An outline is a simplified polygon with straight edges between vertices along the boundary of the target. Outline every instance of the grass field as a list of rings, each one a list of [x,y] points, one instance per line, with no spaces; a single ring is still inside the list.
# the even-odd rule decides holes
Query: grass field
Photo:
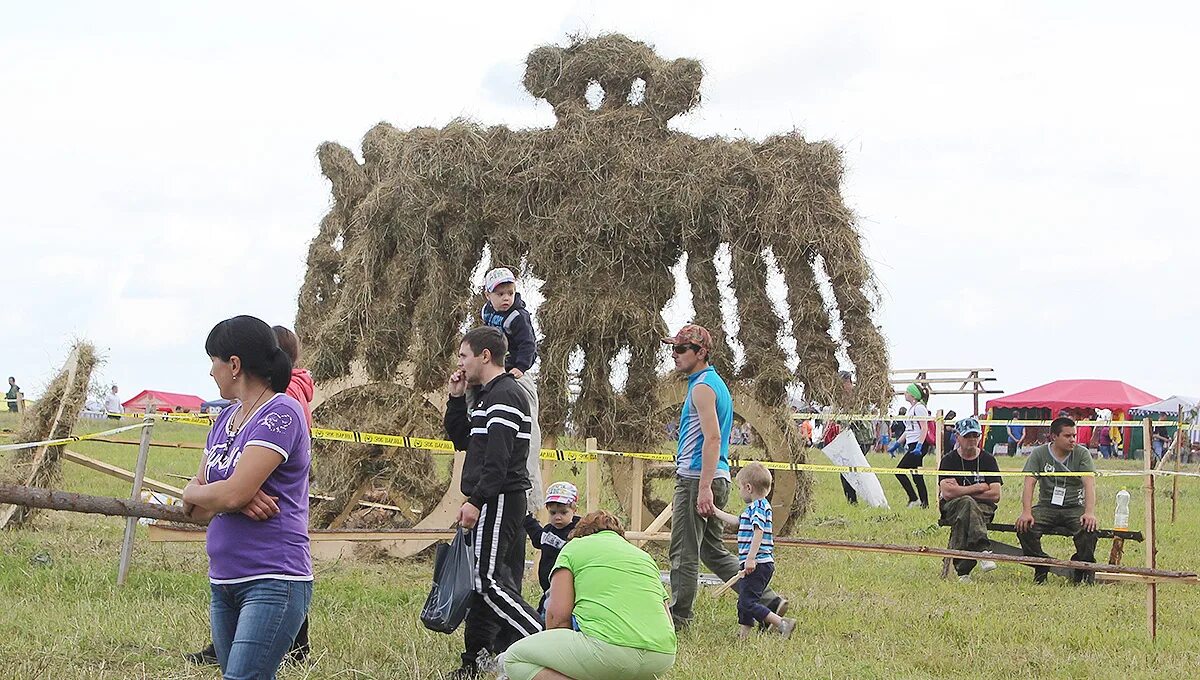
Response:
[[[1072,586],[1052,576],[1049,585],[1034,587],[1029,569],[1006,564],[968,584],[938,579],[941,563],[937,559],[781,548],[774,587],[791,598],[799,626],[790,642],[764,637],[737,643],[734,599],[699,596],[695,625],[681,635],[678,662],[669,678],[905,678],[954,677],[1187,678],[1199,668],[1200,588],[1180,585],[1159,586],[1160,638],[1152,645],[1145,632],[1145,586],[1135,585]],[[129,581],[122,590],[114,585],[123,520],[46,511],[27,530],[0,532],[0,678],[215,678],[217,670],[186,665],[180,653],[200,648],[208,638],[206,562],[202,545],[150,544],[141,528]],[[456,664],[462,636],[428,633],[416,619],[429,586],[429,560],[319,563],[310,624],[315,657],[308,666],[284,668],[280,678],[436,678]],[[796,531],[803,536],[935,546],[946,545],[934,511],[903,510],[903,494],[893,477],[880,480],[897,509],[883,510],[846,506],[836,476],[818,476],[814,509]],[[1170,481],[1160,481],[1159,567],[1195,571],[1200,565],[1200,480],[1181,480],[1179,522],[1169,523]],[[1116,493],[1123,485],[1133,494],[1131,526],[1142,528],[1143,495],[1140,478],[1101,478],[1099,513],[1103,526],[1111,526]],[[66,462],[62,487],[67,490],[127,497],[128,484]],[[198,451],[152,448],[149,475],[174,484],[165,473],[192,474]],[[132,469],[137,447],[85,442],[71,449]],[[203,428],[166,424],[154,428],[158,441],[203,441]],[[1019,504],[1016,480],[1009,478],[997,521],[1013,521]],[[1051,553],[1069,557],[1069,538],[1048,537],[1045,544]],[[1145,556],[1138,544],[1126,544],[1125,564],[1142,565]],[[77,431],[101,430],[107,424],[83,421]],[[1138,468],[1139,462],[1105,462],[1105,466]],[[650,548],[661,566],[667,564],[661,547]],[[874,465],[892,465],[887,456],[872,456]],[[1098,555],[1105,558],[1110,543],[1101,540]],[[0,427],[12,427],[16,421],[4,414]],[[1004,457],[1002,467],[1016,467],[1021,463]]]

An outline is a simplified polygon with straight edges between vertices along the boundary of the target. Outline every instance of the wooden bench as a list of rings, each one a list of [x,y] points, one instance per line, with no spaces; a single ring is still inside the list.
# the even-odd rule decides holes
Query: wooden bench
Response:
[[[1114,529],[1097,529],[1098,536],[1102,539],[1113,539],[1114,543],[1110,553],[1108,564],[1119,565],[1122,557],[1124,540],[1132,540],[1136,542],[1144,542],[1143,532]],[[989,534],[989,550],[995,553],[1018,556],[1024,554],[1020,547],[997,541],[991,538],[992,533],[1016,533],[1016,528],[1014,524],[1004,523],[989,523],[987,526]],[[952,561],[949,557],[943,560],[941,576],[945,578],[949,575]],[[1068,577],[1072,576],[1071,570],[1060,568],[1051,568],[1050,572],[1061,576]],[[1043,535],[1071,536],[1065,532],[1055,532],[1045,531]],[[946,522],[939,520],[938,526],[950,526]]]

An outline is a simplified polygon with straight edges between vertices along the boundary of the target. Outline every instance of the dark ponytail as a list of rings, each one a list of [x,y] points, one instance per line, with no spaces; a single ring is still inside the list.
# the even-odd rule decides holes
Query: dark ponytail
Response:
[[[233,356],[238,356],[246,373],[267,380],[273,392],[285,392],[291,380],[292,361],[286,352],[281,349],[272,328],[255,316],[241,315],[219,322],[210,332],[205,344],[207,355],[227,361]]]

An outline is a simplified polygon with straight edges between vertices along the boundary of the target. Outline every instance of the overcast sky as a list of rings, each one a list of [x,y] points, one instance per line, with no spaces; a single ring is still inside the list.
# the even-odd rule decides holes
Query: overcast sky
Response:
[[[358,151],[361,136],[380,119],[405,129],[467,116],[486,124],[533,127],[553,124],[550,107],[526,95],[520,83],[525,55],[539,43],[564,43],[568,33],[618,31],[654,44],[663,58],[698,57],[706,68],[701,108],[675,123],[688,132],[760,137],[794,128],[844,146],[848,172],[843,192],[856,213],[884,296],[878,319],[888,337],[894,367],[979,366],[995,368],[999,387],[1010,393],[1060,378],[1118,378],[1158,395],[1200,393],[1200,370],[1191,355],[1200,331],[1196,275],[1200,141],[1197,131],[1195,5],[1137,3],[964,3],[497,3],[416,7],[411,3],[41,3],[8,3],[0,12],[0,250],[6,283],[0,311],[0,373],[17,376],[26,393],[38,395],[76,337],[92,340],[108,357],[100,376],[118,383],[126,399],[145,387],[215,397],[202,342],[213,322],[243,312],[291,325],[308,243],[330,201],[313,154],[328,139]],[[945,397],[933,408],[962,405]]]

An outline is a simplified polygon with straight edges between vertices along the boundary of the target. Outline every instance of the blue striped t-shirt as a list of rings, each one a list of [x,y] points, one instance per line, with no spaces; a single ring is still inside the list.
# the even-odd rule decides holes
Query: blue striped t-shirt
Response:
[[[745,563],[749,555],[749,551],[755,528],[762,528],[763,534],[756,558],[756,563],[773,562],[773,528],[772,509],[769,502],[764,498],[751,502],[739,517],[739,524],[737,538],[739,563]]]

